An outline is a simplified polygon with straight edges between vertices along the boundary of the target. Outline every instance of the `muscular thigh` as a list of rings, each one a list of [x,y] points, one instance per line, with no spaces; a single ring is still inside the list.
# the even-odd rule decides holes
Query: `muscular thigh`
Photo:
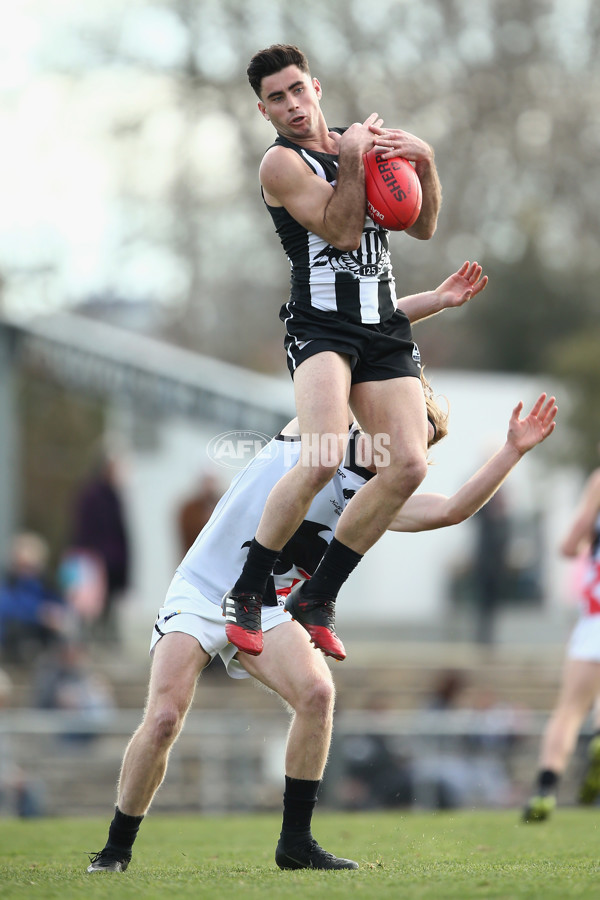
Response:
[[[259,657],[253,657],[240,653],[238,658],[247,671],[260,682],[278,694],[291,705],[295,706],[298,698],[305,691],[310,691],[315,683],[325,683],[333,685],[331,673],[322,654],[314,649],[306,632],[297,622],[286,622],[264,633],[264,648]]]
[[[348,357],[332,351],[326,351],[317,354],[304,361],[295,372],[294,385],[296,408],[301,434],[333,432],[346,434],[348,428],[348,402],[351,374]]]
[[[566,661],[564,669],[560,697],[560,705],[572,708],[581,708],[586,709],[590,707],[600,692],[600,663],[586,660],[571,659]]]
[[[210,662],[210,658],[195,638],[188,634],[177,632],[169,632],[160,639],[154,648],[147,705],[149,710],[163,704],[173,705],[183,711],[187,710],[193,698],[198,677],[203,668]]]
[[[350,397],[350,404],[353,412],[364,430],[373,436],[382,435],[389,437],[389,447],[392,457],[403,457],[409,453],[426,454],[427,436],[427,418],[425,401],[420,379],[408,376],[383,381],[363,382],[352,386]]]

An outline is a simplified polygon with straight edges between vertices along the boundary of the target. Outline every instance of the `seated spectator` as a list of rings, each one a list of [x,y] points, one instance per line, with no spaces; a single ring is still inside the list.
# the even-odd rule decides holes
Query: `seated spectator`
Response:
[[[115,707],[112,687],[104,677],[91,668],[85,647],[76,641],[66,641],[41,657],[36,668],[34,683],[34,704],[37,708],[62,711],[69,714],[66,729],[61,736],[64,740],[80,743],[88,742],[96,736],[97,728],[103,725]]]
[[[34,533],[22,533],[13,538],[7,572],[0,586],[0,652],[5,663],[22,664],[30,663],[41,651],[57,642],[66,632],[68,619],[66,607],[61,597],[48,586],[45,576],[48,558],[48,549],[44,540]]]
[[[465,674],[459,670],[451,669],[449,670],[443,670],[438,673],[429,698],[426,708],[432,710],[447,710],[454,709],[459,707],[463,694],[468,683]]]
[[[12,735],[7,731],[0,734],[0,817],[16,815],[24,819],[44,814],[44,786],[40,779],[29,775],[16,761],[16,753],[13,747]],[[4,670],[0,669],[0,715],[4,709],[10,707],[13,690],[13,685],[9,676]]]

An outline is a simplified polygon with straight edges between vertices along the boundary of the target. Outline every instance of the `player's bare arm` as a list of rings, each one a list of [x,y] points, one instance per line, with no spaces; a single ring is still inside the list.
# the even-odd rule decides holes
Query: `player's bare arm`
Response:
[[[422,161],[414,165],[422,187],[422,205],[420,214],[414,225],[405,232],[418,240],[428,240],[435,234],[442,198],[442,190],[436,167],[432,156],[430,162]]]
[[[284,206],[297,222],[338,249],[347,250],[357,249],[360,244],[366,215],[363,155],[374,145],[375,135],[369,130],[370,124],[381,121],[375,112],[362,124],[355,123],[341,136],[330,137],[334,153],[336,148],[339,155],[339,172],[335,188],[310,170],[295,152],[286,147],[273,147],[264,156],[260,170],[260,180],[267,204],[275,206]]]
[[[522,401],[515,407],[510,418],[506,442],[451,498],[440,494],[415,494],[408,499],[390,527],[392,531],[413,532],[432,530],[457,524],[464,521],[476,513],[496,492],[525,453],[544,441],[554,431],[557,408],[554,397],[547,398],[547,394],[541,394],[524,420],[520,418],[523,407]]]
[[[458,308],[483,291],[488,283],[488,275],[482,275],[482,267],[476,262],[466,261],[458,270],[447,278],[434,290],[406,296],[397,300],[397,305],[407,316],[412,324],[437,314],[445,309]]]
[[[442,199],[442,189],[435,164],[433,148],[423,140],[408,132],[398,129],[384,129],[378,126],[371,126],[371,130],[378,135],[376,145],[385,158],[402,157],[414,163],[422,188],[422,205],[420,214],[414,225],[407,229],[405,233],[417,239],[429,240],[435,232]]]
[[[600,508],[600,469],[597,469],[589,478],[584,489],[580,504],[576,512],[575,517],[567,534],[561,543],[560,550],[563,556],[572,558],[589,549],[596,519]]]

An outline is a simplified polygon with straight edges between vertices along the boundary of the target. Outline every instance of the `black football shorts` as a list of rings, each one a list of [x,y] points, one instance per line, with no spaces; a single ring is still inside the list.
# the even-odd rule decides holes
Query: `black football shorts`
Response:
[[[420,353],[412,338],[410,322],[404,312],[397,310],[385,322],[374,324],[359,324],[346,320],[342,314],[286,305],[281,308],[280,318],[286,325],[286,336],[284,342],[289,370],[292,377],[300,364],[312,356],[325,351],[331,351],[346,355],[350,358],[353,384],[411,376],[420,377]]]

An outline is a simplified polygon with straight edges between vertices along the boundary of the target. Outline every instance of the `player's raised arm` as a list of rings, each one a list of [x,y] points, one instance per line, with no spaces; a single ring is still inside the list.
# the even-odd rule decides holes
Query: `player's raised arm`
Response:
[[[488,275],[482,275],[482,267],[476,262],[465,261],[460,268],[446,279],[435,289],[397,299],[397,305],[408,317],[412,324],[437,314],[445,309],[458,308],[483,291],[488,283]]]
[[[569,557],[574,557],[588,549],[594,532],[594,525],[600,509],[600,469],[597,469],[587,480],[581,500],[570,528],[562,542],[560,548],[562,555]]]
[[[417,532],[445,527],[463,522],[479,510],[496,492],[524,454],[543,441],[554,431],[557,408],[554,397],[546,398],[546,394],[541,394],[529,414],[523,419],[519,418],[524,405],[520,402],[514,409],[510,419],[506,442],[451,498],[440,494],[415,494],[407,500],[391,525],[390,531]]]

